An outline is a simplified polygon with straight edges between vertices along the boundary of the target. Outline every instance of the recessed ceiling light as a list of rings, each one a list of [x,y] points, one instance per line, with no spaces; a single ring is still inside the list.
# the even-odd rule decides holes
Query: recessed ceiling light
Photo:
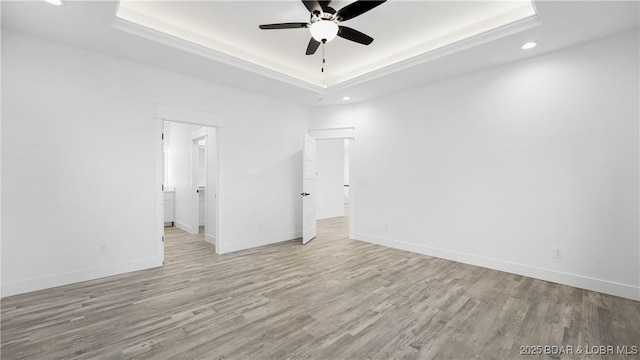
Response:
[[[345,101],[347,101],[351,99],[349,96],[344,96],[342,99]]]
[[[60,6],[60,5],[64,5],[64,0],[43,0],[53,5]]]
[[[538,42],[534,41],[535,42],[528,42],[522,45],[521,48],[521,49],[525,50],[533,48],[536,46],[537,46]]]

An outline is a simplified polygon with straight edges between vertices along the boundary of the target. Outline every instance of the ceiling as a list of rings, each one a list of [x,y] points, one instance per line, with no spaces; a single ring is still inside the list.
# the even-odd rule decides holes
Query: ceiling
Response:
[[[319,91],[373,72],[379,71],[394,64],[471,37],[535,15],[535,11],[531,0],[494,1],[389,1],[353,19],[340,23],[371,35],[375,40],[371,45],[365,46],[339,38],[326,44],[327,64],[321,73],[322,52],[320,48],[312,57],[304,54],[310,38],[310,29],[260,30],[257,25],[266,23],[309,22],[309,12],[300,0],[290,1],[155,1],[121,0],[117,13],[118,28],[136,33],[145,29],[160,32],[212,50],[211,54],[221,53],[257,65],[256,69],[265,68],[281,75],[280,80],[301,83]],[[337,11],[352,2],[335,0],[330,3]]]
[[[638,28],[640,10],[638,1],[535,1],[536,16],[527,16],[522,7],[528,1],[414,1],[392,0],[344,24],[376,38],[369,47],[339,39],[328,43],[326,49],[326,74],[320,73],[320,51],[311,57],[303,55],[309,39],[308,29],[260,31],[257,26],[266,23],[307,21],[309,14],[299,1],[122,1],[67,1],[67,5],[58,7],[37,1],[2,1],[2,28],[17,31],[152,66],[223,85],[312,106],[344,103],[342,96],[349,95],[352,102],[367,100],[478,70],[534,56]],[[540,45],[527,51],[519,49],[523,42],[538,40]],[[331,3],[337,10],[349,2],[335,1]],[[126,7],[130,13],[119,18],[115,14]],[[146,21],[134,17],[141,12],[147,15]],[[521,20],[507,15],[518,13]]]

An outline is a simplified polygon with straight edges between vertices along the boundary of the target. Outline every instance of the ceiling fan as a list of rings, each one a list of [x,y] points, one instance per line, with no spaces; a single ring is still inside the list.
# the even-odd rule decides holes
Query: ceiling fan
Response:
[[[345,26],[339,25],[339,23],[352,19],[384,3],[387,0],[376,1],[362,0],[356,1],[344,7],[337,11],[328,5],[332,1],[306,0],[301,0],[310,13],[310,22],[299,22],[283,23],[260,25],[259,28],[264,30],[283,29],[310,28],[309,29],[312,36],[307,47],[306,55],[310,55],[314,54],[320,45],[333,40],[336,36],[365,45],[371,44],[374,39],[371,37],[359,31]]]

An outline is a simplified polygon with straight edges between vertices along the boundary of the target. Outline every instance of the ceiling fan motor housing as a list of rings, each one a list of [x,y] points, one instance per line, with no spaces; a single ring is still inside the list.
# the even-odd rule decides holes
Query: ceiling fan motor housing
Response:
[[[322,20],[332,20],[339,21],[339,19],[335,18],[334,20],[334,18],[336,11],[336,10],[330,7],[325,7],[321,13],[317,11],[313,13],[311,13],[311,17],[310,22],[313,23]]]

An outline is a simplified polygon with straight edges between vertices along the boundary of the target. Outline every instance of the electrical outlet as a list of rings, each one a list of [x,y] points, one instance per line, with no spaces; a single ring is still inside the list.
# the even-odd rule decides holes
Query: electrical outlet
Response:
[[[564,255],[564,249],[562,248],[554,248],[553,250],[553,254],[554,258],[559,259],[563,259]]]
[[[103,244],[99,246],[99,254],[106,254],[108,251],[107,245]]]

